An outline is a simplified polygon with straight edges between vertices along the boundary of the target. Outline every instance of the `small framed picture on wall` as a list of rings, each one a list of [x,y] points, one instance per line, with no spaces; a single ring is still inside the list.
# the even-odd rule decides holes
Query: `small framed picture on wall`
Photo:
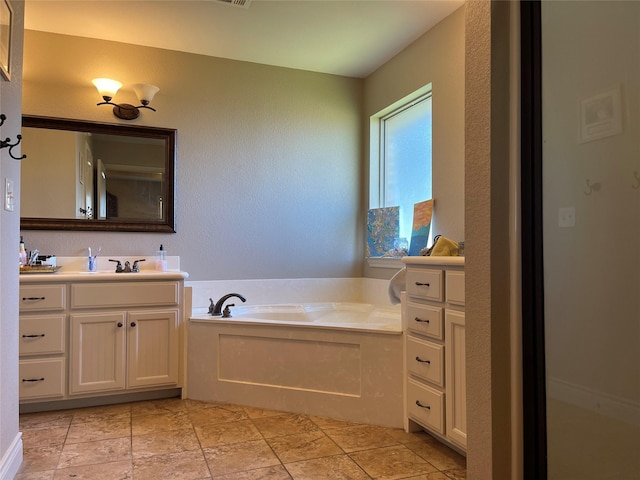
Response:
[[[9,0],[0,0],[0,72],[6,81],[10,81],[11,77],[11,52],[12,22],[13,12]]]
[[[581,100],[580,103],[580,142],[582,143],[622,133],[621,96],[620,86],[614,88]]]

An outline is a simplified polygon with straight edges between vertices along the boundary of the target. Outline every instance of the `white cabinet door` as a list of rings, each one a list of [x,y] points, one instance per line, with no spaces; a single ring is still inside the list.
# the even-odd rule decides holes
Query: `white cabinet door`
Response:
[[[465,313],[461,311],[445,310],[445,344],[446,366],[446,437],[456,444],[466,448],[466,380],[465,355]]]
[[[128,379],[127,384],[128,388],[136,387],[177,384],[179,375],[179,342],[178,309],[138,312],[129,312],[128,317],[127,333],[128,349]]]
[[[70,358],[70,394],[120,390],[125,388],[125,348],[126,316],[125,312],[109,312],[111,313],[71,315]]]

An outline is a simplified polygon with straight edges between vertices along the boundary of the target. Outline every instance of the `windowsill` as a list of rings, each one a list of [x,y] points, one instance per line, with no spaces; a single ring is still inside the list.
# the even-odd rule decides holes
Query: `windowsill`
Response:
[[[367,262],[370,267],[381,268],[387,268],[400,269],[404,267],[402,260],[403,257],[367,257]]]

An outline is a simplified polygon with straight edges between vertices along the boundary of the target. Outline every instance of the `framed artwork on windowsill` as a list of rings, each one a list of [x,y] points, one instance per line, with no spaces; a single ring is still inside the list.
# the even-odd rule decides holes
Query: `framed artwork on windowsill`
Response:
[[[6,81],[11,81],[11,48],[12,28],[13,12],[9,0],[0,0],[0,72]]]

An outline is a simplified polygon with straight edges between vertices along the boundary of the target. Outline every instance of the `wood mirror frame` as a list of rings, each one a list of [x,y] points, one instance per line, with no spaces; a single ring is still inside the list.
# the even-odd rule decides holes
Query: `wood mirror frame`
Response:
[[[59,230],[92,231],[151,232],[175,233],[175,181],[176,141],[177,131],[173,129],[134,125],[108,124],[86,121],[28,115],[22,115],[22,127],[61,130],[99,134],[157,139],[163,140],[165,144],[165,164],[163,186],[162,218],[157,221],[142,219],[109,219],[45,218],[21,217],[20,226],[21,230]],[[22,161],[27,162],[44,161],[36,158],[29,158],[29,151],[22,151],[28,156]]]

